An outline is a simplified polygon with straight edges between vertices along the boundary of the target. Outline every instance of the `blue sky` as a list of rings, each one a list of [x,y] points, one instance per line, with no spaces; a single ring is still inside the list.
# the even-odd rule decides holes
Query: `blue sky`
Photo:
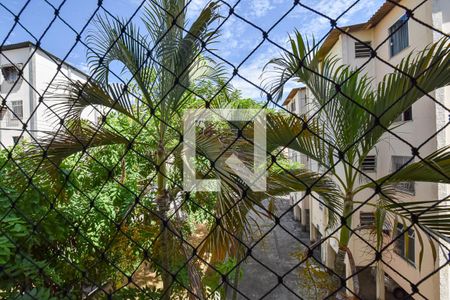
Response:
[[[49,3],[56,7],[60,6],[63,0],[31,0],[29,4],[24,10],[20,18],[20,23],[31,32],[28,33],[18,25],[7,38],[7,35],[14,23],[14,17],[5,7],[17,14],[27,1],[23,0],[0,0],[0,42],[7,44],[40,38],[54,16],[54,10]],[[261,32],[236,16],[232,16],[223,24],[219,43],[215,46],[218,55],[237,67],[242,61],[263,39]],[[269,38],[278,44],[285,46],[289,34],[296,29],[305,34],[313,35],[318,39],[322,38],[330,29],[329,20],[304,7],[297,6],[270,31]],[[339,26],[358,23],[366,21],[377,9],[382,4],[383,0],[301,0],[302,4],[325,15],[335,18],[351,7],[338,21]],[[235,13],[265,30],[269,30],[281,17],[293,7],[293,0],[241,0],[235,8]],[[66,56],[74,44],[76,35],[71,29],[57,18],[42,40],[43,48],[62,58]],[[281,50],[275,46],[265,41],[239,69],[240,74],[257,85],[261,85],[261,71],[264,65],[272,58],[278,55]],[[81,30],[97,7],[97,0],[66,0],[60,11],[60,16],[77,31]],[[103,8],[115,15],[127,18],[134,13],[141,0],[103,0]],[[86,48],[79,43],[67,57],[67,61],[83,70],[87,71],[86,56]],[[260,93],[258,89],[238,78],[232,80],[232,85],[241,90],[243,95],[259,99]],[[191,20],[208,1],[204,0],[192,0],[188,6]],[[226,15],[229,11],[227,5],[222,5],[222,14]],[[83,39],[93,27],[88,27],[82,35]],[[229,5],[234,6],[237,0],[226,0]],[[104,10],[100,9],[99,14],[105,14]]]

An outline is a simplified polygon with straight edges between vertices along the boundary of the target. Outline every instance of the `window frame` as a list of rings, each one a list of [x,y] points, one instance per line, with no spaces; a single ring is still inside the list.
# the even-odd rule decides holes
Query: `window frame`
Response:
[[[11,120],[22,120],[24,116],[24,113],[23,100],[12,100],[11,103],[11,108],[10,112]],[[20,113],[17,111],[16,110],[17,107],[20,107]],[[20,106],[16,104],[20,102]]]
[[[388,31],[389,37],[389,53],[391,58],[401,52],[405,49],[409,47],[409,36],[408,15],[404,14],[393,24],[389,27]],[[403,33],[405,37],[405,40],[404,45],[400,45],[398,50],[394,46],[394,38]],[[406,35],[405,33],[404,31],[406,31]]]
[[[391,160],[392,166],[392,170],[390,171],[394,172],[413,162],[413,161],[414,160],[410,161],[412,157],[411,156],[397,155],[392,155]],[[400,182],[396,184],[395,185],[395,190],[404,193],[412,195],[415,195],[415,182],[411,181],[412,182]],[[394,161],[396,159],[402,159],[403,161],[401,164],[397,162],[396,164]]]
[[[397,227],[395,233],[395,239],[396,237],[395,243],[394,252],[405,260],[412,265],[415,266],[416,262],[415,247],[415,230],[410,228],[409,228],[407,232],[404,231],[404,227],[402,223],[397,223]],[[406,234],[408,234],[408,255],[406,255]]]
[[[375,216],[374,212],[361,211],[359,215],[360,226],[374,226],[375,224]],[[366,221],[370,220],[370,223]],[[369,217],[370,215],[370,219]],[[364,223],[363,221],[364,219]]]

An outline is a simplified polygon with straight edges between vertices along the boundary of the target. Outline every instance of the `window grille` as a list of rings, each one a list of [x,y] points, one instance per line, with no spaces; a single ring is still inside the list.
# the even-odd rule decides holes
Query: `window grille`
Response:
[[[360,225],[363,226],[373,226],[375,223],[375,216],[373,212],[360,212]]]
[[[23,117],[23,101],[21,100],[15,100],[11,102],[11,110],[12,108],[11,118],[14,119],[21,120]]]
[[[355,58],[359,58],[370,57],[371,55],[371,43],[370,41],[362,42],[357,41],[354,45],[355,45]]]
[[[376,160],[376,156],[374,155],[368,155],[364,160],[362,163],[362,171],[376,171],[376,165],[377,161]]]

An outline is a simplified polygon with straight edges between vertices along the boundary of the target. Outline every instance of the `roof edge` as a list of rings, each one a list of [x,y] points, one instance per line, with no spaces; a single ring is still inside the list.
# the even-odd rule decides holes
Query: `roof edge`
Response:
[[[289,93],[287,97],[284,101],[282,105],[285,106],[289,104],[297,93],[297,92],[301,90],[306,89],[306,87],[302,86],[304,87],[293,88]]]
[[[400,0],[386,0],[369,19],[367,22],[356,24],[340,27],[340,29],[335,28],[331,30],[324,42],[322,44],[318,51],[319,59],[322,60],[328,53],[337,41],[343,30],[347,32],[368,29],[370,29],[376,26],[394,7],[399,6],[396,4],[402,1]]]
[[[78,68],[67,62],[62,60],[62,59],[48,51],[38,46],[34,43],[30,41],[23,41],[25,42],[21,42],[12,44],[4,45],[0,47],[0,51],[7,51],[20,49],[25,48],[34,47],[38,50],[43,52],[46,55],[58,62],[63,64],[80,73],[88,78],[91,76]]]

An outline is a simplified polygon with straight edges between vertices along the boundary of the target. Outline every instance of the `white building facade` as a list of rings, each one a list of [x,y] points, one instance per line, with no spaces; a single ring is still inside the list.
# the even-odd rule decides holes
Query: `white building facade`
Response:
[[[440,32],[450,34],[450,0],[430,0],[425,2],[418,0],[404,0],[402,1],[386,1],[368,22],[344,27],[345,34],[335,29],[329,35],[318,52],[323,57],[330,55],[340,59],[340,63],[357,68],[363,66],[362,71],[372,78],[374,86],[381,81],[384,75],[395,71],[389,64],[396,66],[409,53],[422,50],[443,36]],[[400,126],[393,130],[404,142],[392,134],[385,134],[363,165],[363,172],[374,179],[382,177],[396,170],[412,157],[411,146],[420,147],[420,156],[424,157],[438,149],[450,144],[450,129],[446,128],[450,120],[448,109],[450,105],[450,86],[429,93],[439,104],[426,95],[418,101],[399,118]],[[425,246],[423,264],[419,269],[419,256],[420,246],[416,233],[411,229],[408,245],[399,244],[382,259],[390,264],[385,269],[386,274],[407,292],[411,294],[411,285],[408,280],[414,283],[420,283],[418,287],[422,296],[415,294],[413,299],[449,299],[450,274],[448,266],[421,283],[422,279],[448,260],[441,252],[438,260],[434,263],[430,246]],[[310,231],[312,242],[328,234],[326,230],[327,212],[320,203],[308,196],[297,205],[294,210],[295,217],[300,220],[303,228]],[[398,190],[411,200],[428,200],[443,199],[449,195],[449,187],[444,184],[416,183],[398,184]],[[297,114],[311,113],[310,100],[312,96],[306,87],[294,89],[284,102],[285,108]],[[364,267],[374,259],[368,252],[366,243],[353,236],[349,245],[358,266]],[[331,267],[338,249],[336,239],[329,239],[322,246],[322,261]],[[353,214],[353,224],[357,226],[373,221],[373,213],[369,206],[365,206]],[[314,170],[320,170],[318,165],[303,155],[290,151],[289,156],[295,160]],[[365,43],[377,49],[377,58],[371,58],[371,54]],[[292,193],[291,200],[296,203],[303,197],[302,193]],[[406,11],[401,6],[413,10],[413,17],[406,22]],[[371,196],[368,192],[359,196],[362,202]],[[400,6],[391,3],[397,2]],[[365,181],[362,175],[361,182]]]
[[[51,112],[51,106],[55,101],[48,101],[53,89],[49,86],[65,80],[86,81],[89,77],[79,69],[61,61],[61,59],[29,42],[21,43],[3,46],[0,50],[0,67],[1,71],[0,78],[0,147],[5,148],[13,145],[21,139],[32,140],[54,129],[55,121],[60,117]],[[91,120],[93,112],[89,114]]]

